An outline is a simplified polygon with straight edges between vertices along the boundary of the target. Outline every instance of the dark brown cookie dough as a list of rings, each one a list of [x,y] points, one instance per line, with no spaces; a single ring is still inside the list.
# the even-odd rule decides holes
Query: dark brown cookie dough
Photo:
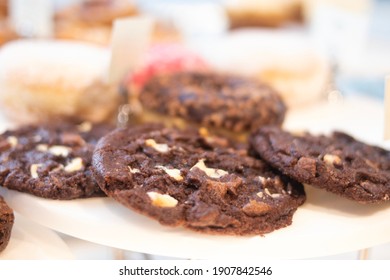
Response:
[[[157,220],[163,225],[176,226],[180,225],[201,232],[219,234],[242,235],[264,234],[291,224],[293,214],[305,199],[303,186],[274,171],[264,162],[249,156],[244,151],[218,145],[212,145],[197,133],[167,128],[158,128],[145,126],[135,128],[119,129],[102,138],[94,151],[93,162],[95,177],[100,186],[108,195],[127,207]]]
[[[3,198],[3,197],[0,196],[0,252],[4,250],[8,244],[11,236],[11,232],[13,227],[14,221],[14,215],[13,211],[6,203]]]
[[[113,126],[106,124],[94,124],[85,122],[77,125],[69,123],[53,124],[47,124],[36,126],[25,126],[13,131],[7,131],[0,135],[0,186],[46,198],[65,200],[98,196],[104,195],[93,178],[91,163],[93,150],[98,139],[113,129]]]
[[[146,111],[157,113],[164,116],[181,118],[188,122],[213,129],[222,129],[234,133],[240,133],[247,132],[254,128],[268,124],[279,125],[283,122],[286,110],[283,100],[274,90],[256,80],[237,76],[214,73],[194,72],[183,72],[156,76],[148,81],[140,94],[140,102]]]
[[[361,203],[372,203],[390,200],[390,152],[378,147],[363,143],[344,133],[336,132],[329,136],[322,135],[316,136],[306,133],[302,135],[295,135],[275,127],[263,127],[250,136],[250,143],[253,150],[259,154],[261,158],[285,174],[300,182],[312,185]]]

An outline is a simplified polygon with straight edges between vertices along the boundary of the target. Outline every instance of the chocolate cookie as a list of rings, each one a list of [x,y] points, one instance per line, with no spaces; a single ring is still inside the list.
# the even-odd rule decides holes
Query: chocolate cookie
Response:
[[[8,243],[10,239],[12,229],[14,222],[14,215],[13,211],[6,203],[3,198],[3,197],[0,196],[0,252],[4,250],[8,244]]]
[[[363,143],[344,133],[336,132],[329,136],[322,135],[316,136],[306,133],[302,135],[295,135],[275,127],[263,127],[251,135],[250,142],[252,147],[264,160],[285,174],[300,182],[312,185],[361,203],[372,203],[390,200],[390,152],[378,147]]]
[[[0,135],[0,186],[46,198],[65,200],[105,195],[93,179],[91,163],[93,150],[99,138],[114,128],[107,124],[94,124],[85,122],[78,125],[69,123],[49,124],[38,126],[26,126],[13,131],[7,131]]]
[[[150,117],[154,122],[168,117],[176,125],[184,124],[180,120],[219,131],[231,133],[235,135],[247,132],[254,128],[268,124],[279,125],[283,122],[286,110],[283,100],[274,90],[256,80],[237,76],[214,73],[192,72],[182,72],[156,76],[147,82],[140,95],[140,101],[145,111],[144,118]]]
[[[102,138],[94,151],[93,162],[96,180],[105,193],[127,207],[157,220],[163,225],[176,226],[180,225],[201,232],[221,234],[241,235],[264,234],[291,224],[293,214],[305,199],[303,186],[271,169],[265,162],[249,156],[241,150],[219,145],[212,145],[197,133],[169,128],[161,128],[142,126],[129,129],[119,129]]]

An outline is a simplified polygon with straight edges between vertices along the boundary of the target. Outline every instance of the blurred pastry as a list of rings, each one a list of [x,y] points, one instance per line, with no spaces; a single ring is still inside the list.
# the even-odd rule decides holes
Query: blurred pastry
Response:
[[[63,21],[80,21],[86,24],[91,25],[111,25],[113,21],[117,18],[125,17],[134,15],[138,13],[136,8],[134,4],[127,0],[85,0],[79,4],[70,6],[65,9],[59,11],[55,16],[56,20]]]
[[[125,17],[136,15],[138,12],[134,4],[126,0],[88,0],[59,11],[55,16],[56,26],[56,37],[60,39],[70,39],[83,41],[106,45],[109,44],[111,35],[112,24],[115,19]]]
[[[254,26],[271,27],[278,27],[290,22],[297,22],[301,20],[302,8],[302,0],[275,0],[271,1],[267,0],[229,0],[224,4],[229,21],[231,29]]]
[[[215,46],[208,46],[207,52],[204,52],[205,57],[211,66],[218,70],[257,78],[269,85],[279,92],[288,106],[291,107],[306,105],[317,100],[323,96],[325,91],[328,86],[330,77],[330,64],[328,58],[318,50],[312,42],[304,35],[289,31],[263,30],[243,30],[233,31]]]
[[[295,69],[287,68],[276,66],[274,67],[270,66],[258,72],[258,78],[262,80],[274,88],[281,94],[288,105],[292,107],[303,105],[313,102],[325,96],[325,92],[328,86],[328,82],[330,81],[330,67],[328,63],[324,58],[316,56],[312,54],[308,54],[304,59],[302,64],[297,63]]]
[[[6,20],[0,20],[0,46],[7,42],[11,40],[17,39],[18,37],[15,31],[11,28]]]
[[[0,19],[6,17],[8,14],[8,0],[0,0]]]
[[[56,27],[55,36],[60,39],[65,39],[78,40],[103,45],[110,45],[111,35],[114,20],[118,18],[128,17],[140,14],[135,4],[127,0],[88,0],[76,5],[71,6],[58,12],[55,16],[55,23]],[[172,23],[160,20],[156,20],[151,40],[154,42],[164,42],[181,41],[180,33]]]
[[[13,29],[10,24],[7,18],[8,14],[8,0],[0,0],[0,46],[9,41],[18,38],[17,34]]]
[[[86,24],[79,22],[61,22],[56,24],[55,38],[59,39],[70,40],[74,40],[92,43],[100,45],[108,45],[110,41],[111,35],[111,26],[107,26],[103,25],[99,26],[90,26]]]
[[[117,108],[119,100],[116,85],[110,85],[105,82],[109,60],[109,51],[105,48],[90,44],[65,41],[35,40],[17,40],[4,45],[0,50],[0,102],[1,112],[11,120],[17,123],[35,123],[50,119],[78,118],[98,122],[110,118]]]

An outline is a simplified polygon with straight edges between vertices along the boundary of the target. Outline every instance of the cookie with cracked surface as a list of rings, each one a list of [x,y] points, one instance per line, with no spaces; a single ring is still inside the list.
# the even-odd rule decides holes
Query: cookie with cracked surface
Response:
[[[14,224],[14,215],[13,211],[6,203],[3,198],[3,197],[0,196],[0,252],[4,250],[8,244],[11,236],[11,232]]]
[[[146,121],[166,120],[167,123],[173,123],[177,126],[187,126],[191,124],[195,126],[203,126],[213,131],[243,140],[248,132],[257,127],[270,124],[275,125],[281,125],[284,119],[286,107],[281,97],[271,88],[257,80],[239,76],[208,72],[180,72],[155,76],[147,82],[140,94],[139,99],[144,111],[142,118]]]
[[[163,225],[182,226],[196,231],[215,234],[244,235],[265,234],[291,224],[293,215],[299,205],[305,201],[305,194],[302,185],[274,171],[264,162],[247,155],[246,151],[222,145],[211,144],[198,133],[168,128],[157,129],[146,126],[117,130],[102,138],[94,151],[93,160],[95,178],[106,194],[131,209],[157,220]]]
[[[93,178],[91,162],[93,149],[100,138],[114,128],[108,124],[95,124],[88,122],[78,124],[67,123],[55,124],[48,124],[24,126],[12,131],[7,131],[0,135],[0,186],[10,189],[28,193],[44,198],[66,200],[91,197],[104,195]]]
[[[390,200],[390,152],[379,147],[366,144],[342,132],[334,132],[330,135],[314,135],[307,133],[296,135],[276,127],[263,127],[251,135],[250,144],[253,150],[263,159],[283,173],[300,182],[309,184],[315,187],[321,188],[349,199],[362,203],[375,203]]]

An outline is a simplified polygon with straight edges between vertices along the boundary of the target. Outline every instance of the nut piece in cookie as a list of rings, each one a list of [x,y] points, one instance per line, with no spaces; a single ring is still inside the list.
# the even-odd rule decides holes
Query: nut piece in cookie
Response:
[[[145,142],[146,146],[151,147],[157,151],[161,153],[167,153],[169,150],[169,148],[167,144],[164,144],[156,143],[156,141],[152,139],[146,139]]]
[[[195,168],[197,168],[204,172],[208,177],[212,178],[217,179],[223,176],[228,174],[228,172],[221,169],[208,168],[204,163],[205,159],[201,159],[192,167],[191,167],[190,171],[194,169]]]
[[[179,181],[183,180],[183,178],[180,173],[182,172],[178,169],[173,168],[169,168],[162,166],[156,166],[156,168],[164,170],[170,177],[177,181]]]
[[[177,205],[178,201],[174,198],[171,196],[167,194],[162,194],[155,192],[147,192],[147,194],[151,200],[152,201],[152,205],[159,207],[174,207]]]

